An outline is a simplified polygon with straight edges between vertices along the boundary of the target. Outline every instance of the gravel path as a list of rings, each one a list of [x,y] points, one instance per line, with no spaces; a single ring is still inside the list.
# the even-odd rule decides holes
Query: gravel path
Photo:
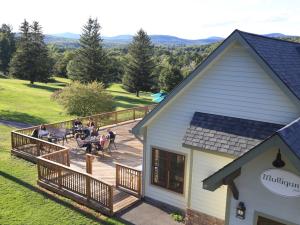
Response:
[[[17,122],[14,121],[0,120],[0,124],[2,125],[18,128],[24,128],[28,127],[33,126],[33,125],[25,123]]]

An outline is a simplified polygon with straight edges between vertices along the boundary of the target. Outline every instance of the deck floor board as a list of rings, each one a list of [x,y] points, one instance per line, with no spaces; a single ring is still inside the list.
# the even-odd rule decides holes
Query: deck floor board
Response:
[[[111,153],[105,153],[103,157],[102,152],[93,153],[95,157],[93,161],[93,170],[92,175],[110,184],[115,185],[116,176],[115,163],[120,163],[132,167],[141,168],[143,156],[142,155],[142,142],[136,138],[129,132],[135,125],[138,121],[133,122],[115,126],[111,128],[112,131],[117,133],[116,139],[115,141],[117,149],[116,150],[112,144],[111,149]],[[86,171],[86,155],[85,150],[78,147],[76,142],[73,138],[68,140],[68,142],[64,145],[71,148],[70,157],[70,165],[71,167],[81,171]],[[106,134],[106,130],[101,130],[99,134]]]

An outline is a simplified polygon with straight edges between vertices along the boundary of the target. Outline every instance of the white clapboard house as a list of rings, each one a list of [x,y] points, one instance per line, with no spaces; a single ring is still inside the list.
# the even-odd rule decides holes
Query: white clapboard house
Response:
[[[300,44],[235,30],[220,46],[181,83],[151,112],[133,128],[133,133],[143,139],[144,148],[143,173],[143,196],[148,199],[186,212],[186,224],[217,225],[221,224],[234,225],[263,225],[300,224],[300,122],[296,119],[300,118]]]

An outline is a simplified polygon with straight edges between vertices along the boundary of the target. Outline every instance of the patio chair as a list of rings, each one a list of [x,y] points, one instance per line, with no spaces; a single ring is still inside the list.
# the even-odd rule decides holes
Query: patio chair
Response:
[[[60,129],[56,129],[54,132],[54,136],[58,139],[56,140],[62,140],[64,146],[64,141],[68,142],[67,141],[67,137],[66,139],[67,134],[67,130],[63,128],[58,128]]]

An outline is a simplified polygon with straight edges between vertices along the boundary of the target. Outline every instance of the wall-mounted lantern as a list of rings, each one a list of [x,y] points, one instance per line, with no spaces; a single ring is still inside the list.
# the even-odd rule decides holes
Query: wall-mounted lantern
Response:
[[[285,166],[285,162],[281,159],[281,156],[280,149],[279,149],[275,160],[273,161],[272,165],[277,168],[281,168]]]
[[[236,217],[240,219],[245,219],[246,209],[245,204],[243,202],[239,202],[239,203],[236,209]]]

